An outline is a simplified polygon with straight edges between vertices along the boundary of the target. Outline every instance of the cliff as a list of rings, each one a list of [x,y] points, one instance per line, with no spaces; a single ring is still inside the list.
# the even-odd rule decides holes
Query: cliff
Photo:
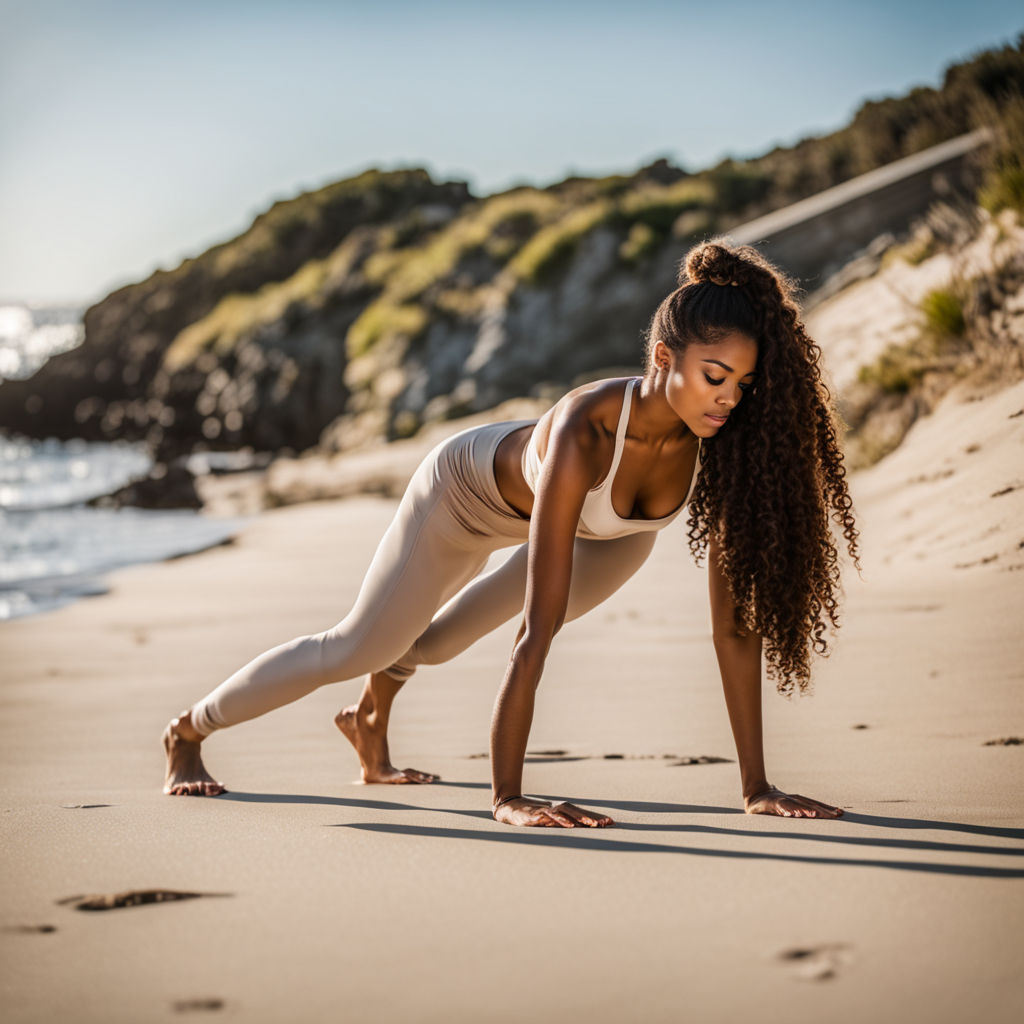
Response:
[[[924,149],[998,118],[1024,94],[1024,53],[1019,43],[952,67],[940,90],[916,90],[904,98],[864,104],[851,126],[748,161],[729,160],[693,176],[661,159],[631,175],[568,179],[543,189],[526,186],[484,198],[473,197],[464,182],[433,182],[425,170],[372,171],[274,205],[237,238],[114,293],[86,311],[84,344],[49,361],[29,380],[0,383],[0,427],[32,436],[143,439],[162,461],[194,450],[251,448],[271,452],[353,449],[375,440],[409,437],[425,424],[484,411],[514,396],[543,396],[608,366],[637,366],[647,319],[674,282],[678,262],[691,242],[723,230],[756,242],[810,287],[878,234],[899,233],[943,190],[974,192],[979,182],[978,140]],[[997,184],[1015,203],[1019,146],[997,146],[1003,162]],[[894,167],[864,185],[874,168],[895,159]]]

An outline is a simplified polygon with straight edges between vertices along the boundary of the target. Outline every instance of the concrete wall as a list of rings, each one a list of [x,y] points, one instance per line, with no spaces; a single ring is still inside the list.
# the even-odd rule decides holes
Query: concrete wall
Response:
[[[987,130],[980,130],[949,141],[860,176],[797,203],[740,226],[727,233],[736,242],[753,245],[799,281],[810,292],[874,239],[885,232],[901,233],[937,199],[969,189],[974,183],[971,155],[990,139]]]

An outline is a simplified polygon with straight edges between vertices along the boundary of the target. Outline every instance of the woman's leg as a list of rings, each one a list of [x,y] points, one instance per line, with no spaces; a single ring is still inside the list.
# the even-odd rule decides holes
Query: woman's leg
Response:
[[[335,718],[337,726],[356,748],[361,761],[364,781],[387,782],[429,782],[437,778],[411,769],[396,769],[390,762],[387,745],[387,724],[395,696],[418,665],[443,663],[456,656],[480,638],[521,612],[524,605],[527,564],[527,545],[522,545],[498,568],[473,580],[442,608],[408,651],[389,668],[369,675],[358,703],[341,710]],[[605,541],[579,538],[575,541],[573,567],[566,622],[579,617],[608,598],[638,570],[652,550],[656,533],[645,532]]]
[[[521,612],[524,606],[528,550],[523,544],[500,567],[473,580],[443,607],[406,653],[387,669],[372,674],[366,684],[359,704],[343,710],[336,719],[341,729],[343,719],[360,713],[377,715],[386,724],[391,705],[399,689],[420,664],[438,664],[450,660],[480,638]],[[577,539],[574,546],[573,567],[565,622],[578,618],[611,596],[639,569],[653,549],[656,533],[651,531],[609,540]]]
[[[259,655],[168,727],[164,740],[168,755],[167,792],[205,794],[224,789],[203,770],[197,744],[214,729],[234,725],[296,700],[324,684],[365,674],[393,662],[427,626],[436,609],[483,567],[491,551],[520,539],[514,531],[503,535],[504,521],[473,491],[472,460],[483,457],[484,442],[490,443],[490,434],[440,446],[417,470],[374,557],[352,611],[331,629],[289,641]]]

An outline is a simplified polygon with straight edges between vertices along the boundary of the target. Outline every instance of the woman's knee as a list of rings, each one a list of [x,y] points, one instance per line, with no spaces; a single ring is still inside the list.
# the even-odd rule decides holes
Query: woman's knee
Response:
[[[301,639],[309,648],[312,656],[316,662],[321,685],[356,677],[374,669],[372,654],[364,648],[348,630],[344,629],[342,624]]]

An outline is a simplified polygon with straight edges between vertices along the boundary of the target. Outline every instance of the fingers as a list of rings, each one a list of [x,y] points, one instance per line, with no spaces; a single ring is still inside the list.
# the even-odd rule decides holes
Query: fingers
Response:
[[[499,808],[495,815],[496,820],[508,824],[531,827],[553,827],[562,828],[589,827],[607,827],[614,823],[608,816],[588,811],[567,802],[563,802],[553,805],[540,802],[529,801],[528,806],[518,806],[514,808],[508,803]]]
[[[824,803],[820,801],[797,794],[792,794],[791,799],[797,802],[801,812],[799,816],[812,817],[837,817],[842,815],[842,809]]]
[[[174,784],[165,790],[169,795],[186,796],[216,796],[226,792],[226,787],[215,781],[191,781]]]
[[[567,802],[556,805],[556,809],[572,819],[576,823],[589,827],[606,827],[613,824],[612,819],[605,815],[589,811]]]
[[[805,797],[799,794],[793,794],[782,797],[778,802],[779,813],[788,817],[831,818],[841,816],[843,810],[813,799]]]
[[[774,790],[749,803],[746,809],[747,813],[773,815],[786,817],[827,818],[836,818],[844,815],[842,809],[799,794],[787,794]]]
[[[562,802],[550,807],[540,809],[547,820],[542,824],[551,824],[566,828],[573,828],[578,826],[589,827],[606,827],[613,824],[612,819],[608,816],[590,812],[566,802]]]

